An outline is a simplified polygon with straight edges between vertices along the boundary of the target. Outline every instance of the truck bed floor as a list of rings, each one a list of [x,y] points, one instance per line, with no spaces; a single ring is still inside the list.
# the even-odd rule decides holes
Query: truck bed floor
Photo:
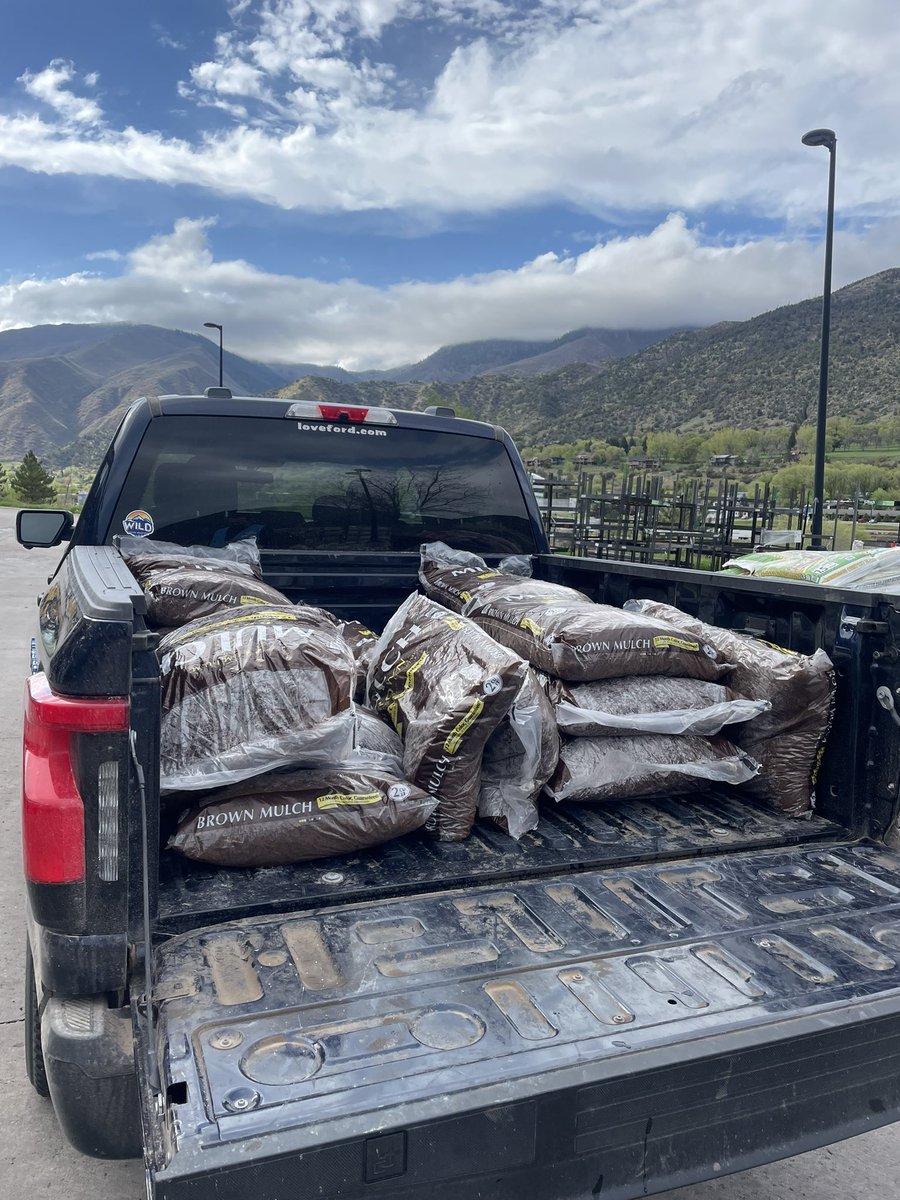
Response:
[[[421,896],[317,907],[303,914],[224,923],[169,939],[156,951],[156,1002],[172,1133],[151,1129],[157,1200],[327,1194],[345,1200],[375,1195],[456,1200],[461,1196],[607,1196],[624,1200],[702,1178],[697,1167],[736,1170],[895,1119],[900,1103],[900,856],[872,843],[825,842],[659,864],[602,868]],[[146,1052],[144,1024],[136,1019],[135,1034]]]
[[[794,845],[839,837],[842,829],[816,815],[801,819],[784,817],[721,790],[698,796],[597,806],[573,804],[543,807],[540,826],[517,843],[488,824],[478,823],[471,837],[463,843],[438,843],[424,835],[413,835],[355,855],[278,868],[243,870],[209,867],[164,851],[161,862],[158,931],[162,934],[177,933],[221,920],[303,909],[333,902],[344,903],[429,892],[476,883],[540,877],[567,871],[660,862],[673,859]]]

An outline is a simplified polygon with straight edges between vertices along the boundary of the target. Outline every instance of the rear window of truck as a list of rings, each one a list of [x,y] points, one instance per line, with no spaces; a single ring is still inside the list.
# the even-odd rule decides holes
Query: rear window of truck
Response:
[[[538,549],[519,481],[504,443],[490,438],[393,426],[330,426],[327,430],[289,419],[170,415],[151,421],[120,497],[109,536],[126,530],[186,544],[219,545],[254,534],[262,549],[382,550],[415,551],[423,540],[443,540],[461,549],[472,548],[484,553],[534,553]]]

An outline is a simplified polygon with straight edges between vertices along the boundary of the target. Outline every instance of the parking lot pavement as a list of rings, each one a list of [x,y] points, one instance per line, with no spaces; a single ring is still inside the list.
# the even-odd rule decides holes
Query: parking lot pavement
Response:
[[[143,1168],[138,1162],[104,1162],[83,1157],[68,1146],[58,1130],[49,1102],[37,1098],[25,1079],[23,1053],[22,967],[24,940],[19,833],[19,781],[21,746],[21,697],[34,621],[34,601],[59,557],[58,551],[23,551],[14,542],[14,510],[0,508],[0,715],[0,915],[0,1092],[15,1104],[0,1125],[0,1197],[53,1195],[54,1200],[140,1200],[144,1193]],[[666,1193],[664,1200],[888,1200],[900,1194],[900,1126],[894,1125],[827,1148],[749,1172]]]

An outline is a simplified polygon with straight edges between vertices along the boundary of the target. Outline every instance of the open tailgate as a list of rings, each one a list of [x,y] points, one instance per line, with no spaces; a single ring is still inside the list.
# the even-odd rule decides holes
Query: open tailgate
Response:
[[[157,950],[155,963],[161,1098],[142,1082],[150,1193],[160,1200],[399,1197],[458,1200],[462,1197],[633,1197],[751,1166],[888,1122],[900,1116],[900,857],[872,843],[818,845],[594,871],[226,924],[174,937]],[[135,996],[135,1033],[145,1061],[145,1028]]]

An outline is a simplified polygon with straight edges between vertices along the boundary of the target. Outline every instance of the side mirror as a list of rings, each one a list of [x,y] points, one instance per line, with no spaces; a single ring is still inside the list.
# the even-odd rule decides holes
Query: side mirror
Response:
[[[64,510],[22,510],[17,513],[16,522],[16,535],[18,542],[26,548],[50,548],[59,545],[62,541],[70,539],[74,526],[74,518],[72,513]]]

